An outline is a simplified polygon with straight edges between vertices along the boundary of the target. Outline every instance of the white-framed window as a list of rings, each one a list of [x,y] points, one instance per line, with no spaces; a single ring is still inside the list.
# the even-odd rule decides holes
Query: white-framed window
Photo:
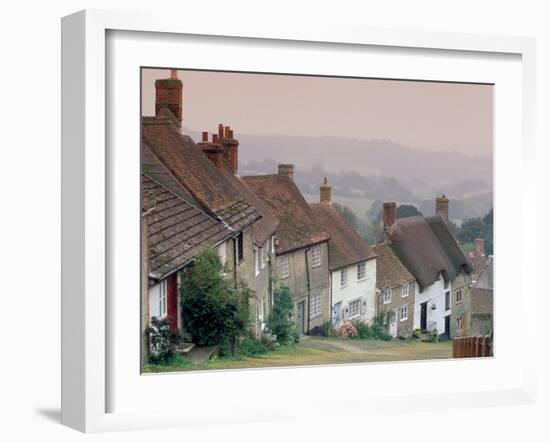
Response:
[[[159,285],[159,319],[164,318],[167,314],[167,284],[166,280],[163,280]]]
[[[461,303],[463,299],[462,298],[462,289],[458,289],[460,290],[456,290],[455,294],[456,304]]]
[[[287,256],[283,256],[279,258],[280,276],[283,279],[288,277],[289,275],[289,257]]]
[[[322,309],[322,298],[321,294],[317,293],[316,294],[312,294],[310,298],[310,318],[314,318],[321,315]]]
[[[457,323],[457,331],[461,332],[463,329],[463,317],[458,317],[456,321]]]
[[[409,296],[409,284],[407,283],[402,286],[402,297],[404,298]]]
[[[354,301],[350,302],[348,307],[349,309],[349,318],[352,319],[357,317],[360,316],[361,310],[361,300],[359,299]]]
[[[366,262],[362,262],[362,263],[357,264],[357,281],[361,281],[366,279],[367,275],[366,274]]]
[[[348,285],[348,275],[347,268],[343,268],[340,272],[340,281],[341,287],[344,287]]]
[[[390,289],[386,289],[385,291],[384,289],[382,293],[383,297],[383,302],[384,304],[388,304],[391,303],[392,295],[392,290]]]
[[[408,307],[406,304],[405,306],[401,306],[400,311],[400,321],[404,321],[408,319]]]
[[[226,246],[226,242],[224,242],[220,244],[217,249],[219,258],[222,265],[225,265],[227,261]]]
[[[312,248],[312,267],[317,267],[321,265],[321,245],[317,245]]]
[[[260,272],[260,251],[258,248],[254,248],[254,255],[255,269],[255,273],[257,276]]]

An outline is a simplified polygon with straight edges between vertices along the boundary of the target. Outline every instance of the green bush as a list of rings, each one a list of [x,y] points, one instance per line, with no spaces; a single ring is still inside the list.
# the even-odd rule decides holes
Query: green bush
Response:
[[[286,345],[294,343],[299,340],[299,335],[292,321],[292,316],[294,305],[292,295],[288,287],[282,287],[274,291],[274,303],[272,311],[267,322],[267,326],[269,329],[276,337],[277,342],[282,345]]]
[[[356,338],[363,339],[368,339],[372,337],[371,327],[365,322],[359,321],[357,320],[352,322],[355,327],[357,331],[357,335]]]
[[[150,362],[154,364],[167,364],[173,359],[175,352],[175,348],[179,341],[179,333],[171,329],[171,319],[159,319],[154,316],[151,320],[151,326],[147,328],[146,333],[148,333],[151,350],[149,358]]]
[[[193,265],[184,277],[181,290],[182,314],[185,331],[189,334],[193,342],[201,346],[217,345],[228,341],[234,349],[239,337],[245,333],[249,320],[249,308],[248,299],[250,295],[250,291],[244,283],[231,280],[222,276],[223,267],[217,253],[212,250],[207,250],[198,256]]]

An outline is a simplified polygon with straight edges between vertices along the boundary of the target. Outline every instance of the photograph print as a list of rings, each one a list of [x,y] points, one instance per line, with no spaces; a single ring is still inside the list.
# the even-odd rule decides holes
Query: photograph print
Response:
[[[484,84],[155,68],[141,68],[141,330],[141,373],[306,366],[480,357],[493,357],[493,103],[494,85]]]

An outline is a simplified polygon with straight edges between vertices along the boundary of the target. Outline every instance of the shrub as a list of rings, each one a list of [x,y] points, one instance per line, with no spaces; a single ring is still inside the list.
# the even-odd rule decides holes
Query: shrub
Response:
[[[268,349],[266,345],[259,341],[249,336],[243,339],[239,344],[239,354],[246,356],[254,356],[267,353]]]
[[[366,322],[364,322],[356,320],[352,322],[357,331],[357,338],[364,339],[368,339],[372,337],[372,333],[371,328]]]
[[[318,326],[317,326],[310,330],[309,335],[314,336],[332,337],[335,334],[333,325],[331,321],[327,321],[322,324]]]
[[[357,336],[357,330],[354,325],[350,322],[344,322],[344,324],[336,330],[336,336],[346,338],[352,338]]]
[[[156,364],[165,364],[170,362],[173,358],[175,354],[175,350],[176,346],[179,341],[179,334],[171,329],[171,319],[159,319],[154,316],[151,320],[151,326],[146,329],[149,336],[149,340],[151,348],[150,358],[150,362]]]
[[[288,287],[282,287],[274,291],[274,303],[272,311],[267,322],[267,326],[269,329],[276,337],[277,342],[282,345],[286,345],[294,343],[299,339],[299,335],[292,321],[293,308],[294,308],[292,295]]]
[[[246,284],[228,279],[222,276],[223,267],[217,253],[212,250],[207,250],[198,256],[193,265],[184,278],[181,291],[183,323],[193,342],[199,345],[216,345],[228,341],[233,349],[235,347],[238,337],[244,333],[249,322],[249,314],[248,299],[251,293]]]
[[[420,328],[416,328],[413,330],[413,334],[412,336],[417,339],[420,339],[421,335],[421,331]]]

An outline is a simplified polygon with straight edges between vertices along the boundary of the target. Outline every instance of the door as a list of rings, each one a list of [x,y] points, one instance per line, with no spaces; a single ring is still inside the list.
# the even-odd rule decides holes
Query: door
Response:
[[[451,335],[450,334],[450,322],[451,316],[449,315],[447,316],[445,316],[445,329],[444,334],[447,339],[450,339]]]
[[[304,301],[300,301],[297,305],[297,317],[296,324],[298,331],[299,334],[302,335],[305,333],[305,320],[304,315],[305,311],[305,306]]]
[[[332,321],[334,329],[338,329],[341,325],[341,308],[342,304],[343,303],[339,302],[333,306],[332,313]]]
[[[428,302],[425,302],[420,304],[421,309],[420,316],[420,327],[422,331],[426,331],[427,329],[427,310]]]
[[[397,337],[397,315],[396,311],[392,310],[389,316],[389,333],[393,338]]]

